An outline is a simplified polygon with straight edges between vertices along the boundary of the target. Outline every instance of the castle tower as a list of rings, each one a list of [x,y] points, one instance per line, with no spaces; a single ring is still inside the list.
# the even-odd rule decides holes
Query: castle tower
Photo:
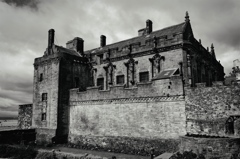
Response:
[[[37,128],[37,140],[41,142],[42,141],[46,141],[51,142],[57,140],[61,138],[62,141],[67,139],[68,132],[69,118],[69,89],[76,88],[80,90],[85,90],[89,83],[90,71],[88,71],[88,67],[89,67],[87,58],[82,57],[83,49],[83,40],[80,38],[74,38],[74,40],[68,42],[67,45],[71,45],[73,47],[71,49],[67,49],[58,46],[54,44],[54,30],[50,29],[48,36],[48,46],[45,52],[43,57],[36,58],[34,64],[34,84],[33,107],[33,117],[32,121],[33,125],[33,128]]]

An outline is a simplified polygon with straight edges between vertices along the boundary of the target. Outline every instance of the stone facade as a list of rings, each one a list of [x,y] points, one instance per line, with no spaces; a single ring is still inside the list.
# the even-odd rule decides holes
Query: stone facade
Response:
[[[19,105],[18,116],[18,129],[27,129],[31,128],[32,124],[32,104],[26,104],[22,105]]]
[[[144,149],[155,148],[158,153],[163,152],[163,148],[157,145],[156,141],[159,143],[163,142],[164,147],[168,147],[167,139],[176,145],[170,150],[175,151],[179,143],[179,137],[193,131],[198,133],[199,120],[204,120],[204,128],[210,127],[212,123],[208,122],[207,118],[196,118],[197,114],[205,112],[205,108],[201,105],[191,104],[199,100],[204,100],[204,96],[194,91],[200,82],[204,82],[210,92],[215,90],[209,86],[214,85],[214,81],[222,81],[224,76],[223,68],[221,64],[217,61],[213,44],[210,51],[202,46],[200,41],[195,40],[188,15],[186,15],[185,22],[156,31],[152,31],[152,22],[148,19],[146,23],[146,28],[139,30],[138,36],[130,39],[107,45],[105,35],[100,36],[100,47],[86,51],[84,51],[84,40],[78,37],[68,41],[65,48],[54,44],[54,29],[49,30],[48,46],[43,56],[35,59],[34,66],[34,86],[32,127],[37,129],[37,140],[49,142],[64,138],[70,143],[79,145],[110,148],[119,152],[121,147],[127,147],[136,153]],[[222,128],[222,122],[229,117],[220,112],[214,113],[217,117],[212,122],[218,123],[217,125]],[[192,130],[189,126],[193,125],[196,130]],[[239,121],[233,116],[235,122]],[[216,110],[221,108],[216,106]],[[220,130],[216,128],[212,131]],[[132,145],[129,142],[136,144]]]

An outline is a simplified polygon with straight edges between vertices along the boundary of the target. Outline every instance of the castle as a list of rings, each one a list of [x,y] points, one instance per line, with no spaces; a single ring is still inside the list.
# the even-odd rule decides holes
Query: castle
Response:
[[[106,45],[106,36],[100,35],[100,46],[91,50],[84,51],[84,39],[77,37],[66,43],[66,48],[54,44],[55,31],[51,29],[48,36],[48,46],[43,56],[35,59],[34,64],[34,89],[31,122],[32,128],[36,128],[38,141],[52,142],[53,138],[65,138],[70,143],[103,147],[112,147],[121,149],[125,147],[136,150],[153,147],[158,148],[163,139],[168,139],[179,144],[179,137],[188,134],[198,134],[228,136],[238,136],[234,122],[238,119],[239,111],[239,98],[234,105],[235,96],[230,96],[232,91],[238,91],[238,87],[227,88],[219,82],[224,80],[224,67],[217,61],[213,44],[210,49],[202,46],[201,41],[196,40],[193,33],[188,13],[186,14],[184,23],[153,31],[153,22],[147,19],[145,28],[138,30],[138,36],[130,39]],[[223,104],[227,97],[231,100],[228,104]],[[230,123],[225,126],[226,122]]]

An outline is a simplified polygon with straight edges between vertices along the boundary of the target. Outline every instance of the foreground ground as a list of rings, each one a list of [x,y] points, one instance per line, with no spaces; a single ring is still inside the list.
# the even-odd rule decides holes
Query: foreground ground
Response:
[[[101,151],[85,150],[73,148],[62,147],[57,146],[53,147],[47,150],[60,150],[62,152],[77,154],[90,154],[94,155],[108,158],[112,158],[112,156],[116,156],[117,159],[150,159],[150,156],[145,156],[131,155],[116,153]]]

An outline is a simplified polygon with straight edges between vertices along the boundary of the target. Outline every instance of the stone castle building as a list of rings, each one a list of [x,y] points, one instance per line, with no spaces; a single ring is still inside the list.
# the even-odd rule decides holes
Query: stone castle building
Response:
[[[179,142],[179,137],[188,134],[197,134],[231,136],[238,135],[233,127],[237,112],[231,109],[238,109],[239,98],[233,108],[230,100],[228,105],[224,104],[226,95],[230,99],[235,98],[230,92],[237,88],[233,87],[227,91],[223,91],[227,89],[217,81],[224,81],[224,68],[217,60],[213,44],[209,50],[202,46],[201,41],[195,39],[188,14],[186,12],[185,22],[158,30],[153,31],[153,22],[147,19],[145,28],[138,30],[138,36],[111,44],[106,44],[106,36],[102,35],[100,39],[100,47],[84,51],[84,39],[77,37],[66,43],[66,48],[54,44],[54,37],[55,33],[53,29],[49,30],[48,46],[43,56],[35,59],[34,64],[34,90],[32,112],[32,127],[37,129],[37,140],[50,142],[54,139],[65,138],[69,143],[121,149],[126,148],[137,150],[153,147],[157,150],[164,139],[168,139],[172,141],[164,144]],[[210,97],[199,92],[210,94],[215,90],[214,99],[205,99]],[[232,118],[226,128],[225,124],[230,117]],[[225,94],[224,98],[216,97]]]

